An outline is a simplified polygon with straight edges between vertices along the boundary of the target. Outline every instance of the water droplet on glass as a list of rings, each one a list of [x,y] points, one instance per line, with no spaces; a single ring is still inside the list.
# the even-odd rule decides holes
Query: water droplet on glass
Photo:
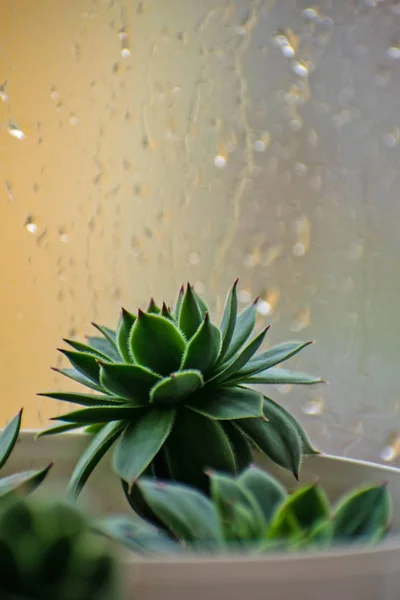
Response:
[[[262,299],[261,298],[257,304],[257,311],[260,315],[265,316],[269,315],[271,314],[273,309],[271,305],[268,301]]]
[[[19,140],[24,140],[26,136],[25,134],[19,127],[12,123],[11,122],[8,126],[8,131],[10,135]]]
[[[265,141],[261,139],[257,140],[256,140],[253,145],[255,151],[259,152],[263,152],[265,151],[267,146]]]
[[[291,130],[296,132],[301,130],[301,129],[303,125],[303,121],[301,117],[300,116],[296,116],[298,117],[291,119],[288,123],[288,125]]]
[[[28,216],[25,222],[25,227],[27,231],[33,234],[36,234],[38,231],[38,227],[36,223],[34,221],[32,216]]]
[[[122,47],[121,50],[121,57],[126,58],[130,56],[131,54],[131,50],[127,47]]]
[[[400,137],[400,129],[396,127],[394,130],[386,133],[382,136],[383,141],[386,146],[390,148],[394,148],[398,144]]]
[[[302,412],[307,415],[312,416],[317,416],[321,415],[324,411],[325,405],[324,398],[321,396],[317,396],[312,398],[305,403],[302,408]]]
[[[0,98],[3,102],[7,102],[8,100],[8,96],[6,92],[6,88],[8,81],[6,80],[0,87]]]
[[[400,433],[395,433],[391,435],[391,439],[389,440],[389,444],[383,449],[380,455],[381,459],[387,462],[392,462],[396,460],[400,455]]]
[[[118,35],[121,40],[125,40],[128,39],[128,35],[124,28],[123,28],[119,30]]]
[[[393,1],[390,7],[390,9],[393,14],[400,15],[400,2],[397,2]]]
[[[222,155],[216,155],[214,159],[214,164],[216,167],[221,169],[225,167],[227,163],[226,157]]]
[[[200,256],[198,253],[192,252],[189,257],[189,261],[192,265],[196,265],[200,263]]]
[[[245,290],[240,290],[238,293],[238,301],[245,304],[250,302],[251,300],[251,295],[249,291]]]
[[[303,163],[298,162],[294,165],[293,169],[296,175],[300,176],[304,176],[306,175],[308,170],[307,166]]]
[[[14,201],[14,196],[12,188],[10,181],[6,180],[5,183],[6,191],[8,196],[11,201]]]
[[[50,93],[50,97],[55,101],[59,100],[59,96],[57,90],[53,87],[52,86]]]
[[[307,20],[313,21],[318,15],[317,11],[313,8],[309,7],[309,8],[304,9],[302,13],[303,18]]]
[[[388,48],[385,54],[386,54],[386,56],[392,60],[399,60],[400,58],[400,47],[396,46],[392,46]]]
[[[69,120],[71,125],[77,125],[79,123],[79,119],[78,118],[75,114],[71,114]]]
[[[304,256],[306,252],[306,249],[304,244],[300,242],[298,242],[294,244],[292,250],[294,256],[299,257]]]
[[[282,34],[278,34],[273,38],[273,42],[276,47],[280,49],[284,57],[289,59],[294,58],[295,54],[295,49],[286,36]]]
[[[69,236],[65,229],[61,228],[59,231],[59,240],[63,243],[68,243],[69,241]]]
[[[295,60],[291,62],[291,67],[294,73],[299,77],[303,78],[307,78],[309,74],[309,69],[306,64],[297,60]]]
[[[293,386],[292,384],[280,384],[282,385],[277,385],[276,388],[280,394],[285,395],[287,395],[292,390]]]

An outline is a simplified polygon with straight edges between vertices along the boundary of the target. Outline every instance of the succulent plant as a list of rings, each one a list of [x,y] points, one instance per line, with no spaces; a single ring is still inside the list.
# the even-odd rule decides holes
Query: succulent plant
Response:
[[[98,526],[103,533],[122,542],[137,553],[168,553],[186,550],[221,552],[240,551],[261,553],[271,551],[321,548],[343,543],[377,543],[389,530],[391,515],[391,498],[386,485],[361,487],[345,496],[332,508],[320,484],[304,485],[290,494],[275,479],[259,468],[249,467],[237,477],[215,472],[210,474],[211,498],[207,497],[196,489],[172,482],[161,482],[144,477],[139,480],[138,485],[146,501],[173,539],[140,518],[110,517],[103,520]]]
[[[91,526],[76,508],[60,501],[12,496],[7,499],[0,499],[0,597],[5,600],[117,600],[119,594],[115,564],[109,552],[107,541],[100,537],[91,530]]]
[[[46,467],[39,470],[31,470],[23,472],[15,473],[6,477],[0,478],[0,499],[14,493],[24,494],[28,494],[35,490],[40,485],[47,475],[52,466],[52,462]],[[21,424],[23,409],[10,421],[0,434],[0,469],[5,465],[11,454],[18,439]]]
[[[134,315],[123,308],[117,331],[95,325],[103,337],[90,337],[87,344],[65,339],[73,350],[60,350],[72,364],[72,369],[58,369],[60,373],[90,388],[90,393],[74,393],[56,392],[40,394],[63,401],[79,404],[84,408],[54,418],[65,423],[41,433],[46,435],[89,426],[94,434],[73,472],[69,486],[70,493],[76,496],[107,450],[116,442],[113,458],[114,469],[130,489],[143,473],[184,482],[205,490],[209,484],[204,469],[211,468],[234,474],[238,472],[252,461],[251,449],[256,448],[271,459],[297,476],[303,454],[316,453],[300,424],[282,406],[247,386],[286,383],[313,384],[322,380],[305,374],[281,369],[276,366],[298,353],[310,343],[294,341],[281,344],[257,354],[267,333],[268,326],[249,341],[256,323],[256,301],[237,315],[237,280],[228,293],[220,328],[211,323],[208,307],[190,284],[180,290],[173,311],[164,303],[160,310],[152,299],[147,310]]]

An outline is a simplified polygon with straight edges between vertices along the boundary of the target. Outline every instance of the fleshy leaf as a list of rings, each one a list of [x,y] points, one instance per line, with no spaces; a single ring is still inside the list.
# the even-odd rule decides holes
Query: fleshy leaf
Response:
[[[204,474],[206,470],[211,469],[229,473],[236,473],[235,459],[231,445],[220,423],[209,419],[182,407],[178,412],[175,426],[165,444],[168,463],[172,477],[176,480],[203,490],[207,492],[209,485],[209,478]]]
[[[172,313],[174,319],[178,322],[179,320],[179,316],[182,303],[184,294],[184,286],[182,285],[178,293],[178,294]]]
[[[253,459],[251,449],[248,440],[238,428],[230,421],[222,421],[221,424],[233,450],[236,466],[236,471],[240,472],[248,467],[252,463]]]
[[[234,331],[229,347],[224,358],[224,362],[227,362],[236,355],[236,354],[243,346],[250,336],[255,326],[256,320],[256,304],[258,299],[256,299],[254,303],[238,314]]]
[[[223,361],[232,339],[234,333],[237,315],[237,289],[238,279],[236,279],[227,296],[221,323],[220,328],[222,335],[222,343],[219,362]]]
[[[138,409],[130,405],[124,405],[107,406],[99,406],[86,408],[51,418],[51,420],[55,420],[63,422],[80,423],[83,425],[128,419],[129,420],[135,418]]]
[[[97,385],[89,379],[87,378],[75,369],[64,369],[52,368],[52,370],[65,376],[74,381],[92,389],[96,391],[102,392],[103,391],[99,384]]]
[[[151,388],[161,380],[161,377],[150,370],[144,367],[138,365],[116,364],[111,364],[102,363],[100,369],[100,381],[102,386],[111,393],[124,398],[130,403],[135,406],[145,406],[148,402]]]
[[[138,317],[132,329],[130,339],[131,350],[133,357],[137,363],[154,371],[160,375],[167,376],[179,369],[186,346],[184,338],[181,333],[172,322],[159,315],[153,315],[139,311]]]
[[[219,515],[220,521],[224,530],[226,539],[235,539],[240,526],[241,516],[234,510],[238,505],[242,505],[248,512],[249,517],[246,521],[246,532],[245,537],[255,540],[259,537],[260,533],[264,527],[264,522],[263,515],[258,504],[245,487],[241,487],[237,479],[221,473],[212,472],[210,477],[211,481],[211,495]]]
[[[139,487],[147,502],[158,517],[177,537],[193,543],[202,542],[209,548],[219,547],[221,536],[217,515],[214,506],[206,497],[197,491],[175,483],[160,483],[143,477],[139,482]]]
[[[116,336],[117,347],[122,358],[126,363],[132,363],[133,361],[130,352],[130,344],[129,340],[131,331],[136,318],[135,316],[123,308],[122,308],[120,320]]]
[[[78,429],[80,429],[83,427],[82,423],[67,423],[65,424],[56,426],[42,431],[37,434],[37,438],[62,433]]]
[[[92,322],[91,324],[110,342],[113,347],[117,350],[116,341],[116,331],[109,328],[105,326],[102,326]]]
[[[73,340],[65,338],[62,340],[69,345],[75,350],[87,354],[91,354],[99,359],[104,360],[108,362],[110,361],[110,357],[106,354],[99,351],[89,345]]]
[[[167,554],[181,552],[181,546],[144,520],[137,517],[112,516],[100,520],[95,528],[98,532],[120,542],[136,553],[145,554]]]
[[[192,410],[208,418],[218,420],[231,420],[255,417],[263,417],[263,398],[260,394],[253,390],[243,387],[236,386],[236,387],[206,388],[195,394],[186,402],[186,406]]]
[[[307,531],[309,530],[322,520],[330,517],[329,504],[326,495],[318,485],[309,485],[301,488],[288,497],[284,503],[280,506],[271,525],[269,535],[275,537],[285,536],[287,530],[291,528],[287,523],[294,518],[299,529]]]
[[[111,360],[119,361],[119,354],[114,344],[107,339],[103,337],[93,336],[86,336],[87,341],[90,346],[109,357]]]
[[[192,291],[200,310],[201,316],[204,320],[204,318],[207,312],[209,312],[208,306],[198,293],[196,291],[194,287],[192,287]]]
[[[151,462],[154,458],[168,437],[174,424],[176,413],[174,408],[164,408],[160,409],[152,408],[143,415],[142,418],[128,425],[121,437],[114,453],[113,463],[114,468],[118,475],[130,485],[134,484],[137,479]]]
[[[11,453],[13,449],[18,438],[19,433],[21,424],[23,409],[21,409],[17,415],[11,420],[3,430],[0,435],[0,469],[5,464]]]
[[[73,367],[78,371],[85,377],[97,385],[99,384],[99,366],[96,357],[91,354],[74,351],[59,349],[59,351],[67,357]]]
[[[299,434],[290,421],[283,416],[272,404],[264,402],[263,413],[269,422],[266,422],[261,419],[241,419],[236,422],[238,427],[252,440],[259,450],[280,466],[292,472],[297,480],[300,466],[302,452],[301,441]]]
[[[276,411],[281,414],[283,418],[289,421],[296,430],[301,440],[302,452],[305,455],[310,455],[321,454],[318,450],[314,448],[307,434],[304,429],[294,416],[281,405],[277,403],[271,399],[264,396],[264,405],[266,403],[273,406]]]
[[[73,403],[89,407],[95,407],[103,405],[108,406],[114,406],[126,402],[123,398],[112,396],[88,394],[57,392],[50,392],[48,393],[39,393],[38,396],[41,396],[59,400],[65,402]]]
[[[156,304],[154,298],[151,298],[150,301],[149,305],[146,312],[152,314],[160,314],[160,309]]]
[[[37,470],[33,470],[14,474],[4,478],[0,479],[0,498],[3,498],[10,494],[14,494],[15,493],[27,495],[34,491],[44,480],[54,463],[51,463],[43,469]]]
[[[295,355],[313,342],[310,341],[306,342],[290,341],[272,347],[253,358],[236,373],[232,380],[241,380],[255,374],[270,368],[287,360]]]
[[[162,316],[167,319],[173,322],[174,320],[173,316],[165,303],[165,301],[162,306],[161,313]]]
[[[184,355],[182,365],[182,369],[197,369],[206,375],[213,367],[219,355],[221,343],[221,335],[219,329],[213,325],[210,320],[207,312],[203,322],[189,342]]]
[[[96,434],[92,439],[81,455],[75,467],[68,485],[68,494],[74,497],[78,496],[81,490],[91,473],[108,450],[120,435],[126,425],[124,421],[110,422]]]
[[[256,375],[251,376],[241,381],[242,383],[255,384],[303,384],[308,385],[320,383],[323,381],[321,378],[309,375],[307,373],[299,372],[278,368],[269,368],[268,370],[262,371]]]
[[[243,486],[253,497],[262,512],[265,525],[270,523],[275,512],[278,507],[284,500],[287,494],[284,488],[279,484],[277,480],[261,469],[254,467],[250,467],[243,472],[239,478],[239,484]]]
[[[193,293],[191,285],[188,282],[182,302],[179,317],[179,327],[186,337],[187,340],[190,340],[201,324],[202,320],[202,316],[196,299]]]
[[[158,382],[152,389],[150,395],[150,403],[157,404],[172,405],[180,403],[193,393],[204,385],[203,379],[200,371],[190,370],[185,370],[170,375],[170,377],[165,378]]]
[[[254,338],[227,367],[210,380],[213,384],[219,384],[227,381],[231,379],[236,379],[236,377],[244,365],[248,363],[253,355],[258,351],[263,342],[269,327],[267,327]]]
[[[391,498],[386,484],[379,486],[370,486],[352,493],[343,499],[336,508],[333,520],[333,536],[336,541],[348,541],[353,538],[360,538],[360,542],[377,541],[389,527],[392,513],[392,507]]]

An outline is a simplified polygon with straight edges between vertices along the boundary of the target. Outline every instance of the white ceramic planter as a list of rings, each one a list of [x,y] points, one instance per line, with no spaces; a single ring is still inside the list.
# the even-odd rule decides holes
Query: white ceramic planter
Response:
[[[327,552],[277,555],[267,555],[256,559],[252,557],[198,557],[150,559],[137,558],[132,555],[123,559],[126,600],[229,600],[356,600],[400,600],[400,536],[394,536],[375,547],[345,548]],[[394,501],[393,528],[400,530],[400,470],[365,462],[329,456],[306,457],[301,473],[301,483],[318,479],[332,500],[358,484],[387,481]],[[55,464],[44,489],[62,490],[80,453],[88,439],[83,434],[66,434],[57,437],[35,440],[34,432],[24,431],[3,474],[44,465],[53,460]],[[127,507],[118,478],[111,472],[109,460],[105,459],[96,471],[82,496],[83,505],[90,506],[90,512],[127,512]],[[271,463],[260,459],[260,465],[265,467],[289,487],[294,487],[291,476]]]

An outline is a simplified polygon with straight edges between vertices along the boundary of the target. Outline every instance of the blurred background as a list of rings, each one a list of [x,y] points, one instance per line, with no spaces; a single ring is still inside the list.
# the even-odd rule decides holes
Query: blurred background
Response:
[[[0,376],[1,380],[0,417],[3,424],[23,405],[25,409],[24,427],[43,427],[60,403],[36,398],[36,392],[72,387],[48,368],[61,364],[56,351],[65,336],[81,339],[92,332],[90,321],[115,327],[121,305],[134,311],[151,297],[172,302],[179,285],[189,279],[219,314],[229,285],[240,275],[240,302],[243,307],[259,294],[259,323],[271,322],[269,344],[289,339],[318,340],[289,366],[324,376],[331,384],[309,388],[274,387],[268,394],[288,407],[305,426],[316,444],[325,451],[400,465],[399,320],[400,270],[400,2],[393,0],[257,0],[2,0],[0,10]]]

